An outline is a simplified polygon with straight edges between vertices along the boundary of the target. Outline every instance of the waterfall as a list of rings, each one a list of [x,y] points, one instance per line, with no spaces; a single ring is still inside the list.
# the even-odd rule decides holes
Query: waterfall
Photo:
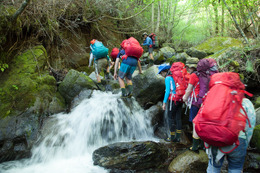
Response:
[[[140,107],[134,98],[122,100],[119,94],[115,94],[97,91],[94,91],[91,97],[80,102],[79,105],[72,109],[70,113],[62,113],[54,115],[48,120],[48,125],[43,128],[41,137],[32,150],[32,158],[7,162],[0,164],[0,173],[57,173],[96,173],[109,172],[103,168],[93,165],[92,154],[95,149],[110,143],[125,141],[130,141],[155,140],[153,136],[153,130],[151,124],[151,117],[148,116],[145,110]]]

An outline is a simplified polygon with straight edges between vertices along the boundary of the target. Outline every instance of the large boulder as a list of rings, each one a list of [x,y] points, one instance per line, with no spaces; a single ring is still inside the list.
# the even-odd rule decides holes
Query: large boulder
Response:
[[[213,54],[231,47],[236,48],[242,48],[243,46],[243,45],[242,41],[229,37],[215,37],[211,38],[199,45],[194,48],[200,51],[205,51],[208,55]]]
[[[70,70],[64,79],[59,86],[58,90],[65,99],[67,104],[71,104],[71,102],[82,90],[87,89],[97,89],[97,87],[93,80],[88,76],[82,73],[72,69],[73,70]]]
[[[196,57],[200,59],[202,59],[206,57],[207,56],[209,55],[205,52],[206,51],[195,49],[197,48],[192,47],[187,50],[186,51],[187,54],[192,57]]]
[[[164,47],[159,50],[163,56],[167,59],[170,58],[176,54],[175,50],[173,48],[169,47]]]
[[[161,75],[157,75],[158,71],[158,70],[157,66],[153,66],[149,68],[141,74],[137,75],[133,75],[133,90],[134,90],[133,94],[141,106],[145,107],[146,105],[147,104],[152,102],[154,104],[163,99],[163,96],[165,88],[164,79]]]
[[[150,141],[145,142],[125,142],[117,143],[102,147],[94,151],[92,156],[94,163],[94,165],[98,165],[109,169],[132,170],[146,170],[150,168],[155,168],[161,166],[165,161],[168,157],[167,147],[161,143],[157,143]]]
[[[47,54],[45,48],[42,46],[36,46],[16,56],[10,64],[8,70],[1,76],[0,81],[0,130],[0,161],[4,161],[26,157],[27,157],[32,146],[36,139],[39,128],[42,121],[46,116],[64,111],[66,108],[64,99],[57,91],[56,81],[54,77],[49,75],[49,72],[46,66],[47,58]]]
[[[259,125],[260,125],[260,108],[257,108],[256,111],[256,126]]]
[[[198,171],[198,172],[200,171],[205,172],[208,162],[208,157],[206,153],[202,150],[200,150],[198,154],[192,151],[187,151],[177,156],[170,164],[168,168],[168,171],[172,173],[175,172],[179,172],[192,173]]]

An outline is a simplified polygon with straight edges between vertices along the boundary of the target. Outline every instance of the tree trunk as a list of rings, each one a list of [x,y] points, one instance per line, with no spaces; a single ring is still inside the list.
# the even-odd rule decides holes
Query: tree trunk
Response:
[[[159,33],[160,25],[161,15],[160,17],[161,9],[161,1],[159,0],[158,3],[158,10],[157,23],[155,31],[157,33]]]
[[[208,24],[209,29],[208,27],[210,36],[214,35],[213,34],[212,31],[212,26],[211,15],[210,10],[208,6],[206,6],[206,11]]]
[[[152,28],[152,32],[154,32],[154,2],[152,5],[152,13],[151,20]]]
[[[229,6],[227,4],[225,0],[223,0],[223,1],[231,16],[234,22],[237,29],[240,33],[244,39],[247,45],[248,44],[249,44],[248,40],[243,31],[239,25],[237,21],[233,15],[231,10]]]
[[[216,2],[214,1],[213,0],[212,5],[214,10],[215,20],[215,34],[218,35],[219,31],[219,27],[218,12],[218,6]]]
[[[222,3],[222,10],[221,23],[221,29],[222,27],[221,31],[221,35],[224,36],[225,22],[225,13],[224,8],[224,4],[222,1],[221,5]]]

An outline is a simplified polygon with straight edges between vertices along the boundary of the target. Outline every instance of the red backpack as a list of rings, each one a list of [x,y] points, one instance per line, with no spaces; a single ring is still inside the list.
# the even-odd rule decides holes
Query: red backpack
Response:
[[[119,52],[119,49],[117,48],[113,48],[110,55],[113,59],[117,59],[116,58]]]
[[[198,135],[202,140],[210,145],[220,147],[231,145],[235,143],[238,147],[239,143],[238,137],[240,131],[245,129],[247,119],[249,121],[246,113],[242,106],[242,102],[245,93],[251,96],[253,95],[244,90],[245,88],[244,84],[240,80],[239,74],[232,72],[225,72],[223,73],[217,73],[211,76],[209,87],[210,88],[200,109],[193,121],[195,124],[195,129]],[[244,110],[245,115],[240,112],[242,108],[243,112]]]
[[[125,55],[122,58],[122,59],[126,59],[128,56],[132,56],[137,58],[138,59],[142,56],[143,52],[143,49],[139,43],[134,37],[130,37],[129,39],[123,41],[122,44],[123,44],[122,47],[123,47],[125,51]]]
[[[182,101],[182,98],[185,93],[185,91],[188,85],[189,78],[189,74],[186,69],[184,64],[181,62],[177,62],[173,63],[170,69],[173,78],[176,86],[176,94],[172,95],[170,95],[170,99],[175,101]]]

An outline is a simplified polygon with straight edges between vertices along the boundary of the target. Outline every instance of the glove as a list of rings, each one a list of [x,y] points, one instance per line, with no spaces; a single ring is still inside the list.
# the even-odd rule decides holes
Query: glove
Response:
[[[150,48],[152,48],[152,45],[149,45]]]

